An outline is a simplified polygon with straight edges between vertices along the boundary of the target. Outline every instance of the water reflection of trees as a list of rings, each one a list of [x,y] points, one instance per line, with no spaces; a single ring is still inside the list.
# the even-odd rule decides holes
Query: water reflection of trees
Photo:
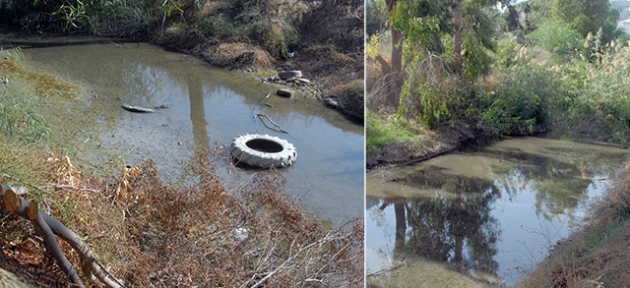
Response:
[[[529,189],[534,190],[536,201],[534,205],[537,213],[547,219],[563,214],[568,214],[569,218],[573,216],[573,212],[585,198],[588,187],[592,184],[594,175],[599,174],[611,175],[619,164],[621,155],[617,153],[608,153],[600,150],[554,147],[545,147],[549,154],[539,154],[527,153],[519,149],[492,150],[481,154],[485,156],[516,164],[508,170],[502,168],[493,169],[493,173],[499,175],[496,185],[503,189],[510,197]]]
[[[386,200],[378,209],[382,209],[393,204],[396,218],[396,239],[394,251],[394,258],[402,259],[406,253],[414,253],[422,257],[436,261],[450,263],[456,269],[466,273],[471,270],[496,275],[498,267],[498,263],[492,259],[497,254],[496,245],[500,232],[497,222],[490,214],[490,204],[499,194],[492,182],[478,178],[452,176],[439,178],[442,182],[440,187],[447,188],[452,194],[448,197],[437,194],[430,198],[417,198],[409,200]],[[432,177],[423,179],[438,185],[439,180]],[[414,181],[422,181],[419,177]]]

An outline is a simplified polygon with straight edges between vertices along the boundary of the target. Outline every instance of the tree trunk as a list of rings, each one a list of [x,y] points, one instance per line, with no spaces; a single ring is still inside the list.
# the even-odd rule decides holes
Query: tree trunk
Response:
[[[396,229],[395,242],[395,247],[400,249],[400,248],[404,247],[406,232],[406,224],[405,207],[405,203],[395,203],[394,206],[395,210],[396,226],[395,231]]]
[[[394,106],[398,106],[400,101],[400,93],[402,89],[404,82],[402,71],[402,33],[391,25],[392,44],[391,69],[391,74],[393,81],[391,88],[387,96],[387,104]],[[387,10],[390,17],[391,18],[393,12],[397,1],[395,0],[386,0]]]
[[[462,22],[463,6],[463,0],[457,0],[455,10],[456,8],[454,21],[455,29],[455,33],[453,41],[453,52],[458,59],[461,56],[463,40],[462,38],[463,20]]]

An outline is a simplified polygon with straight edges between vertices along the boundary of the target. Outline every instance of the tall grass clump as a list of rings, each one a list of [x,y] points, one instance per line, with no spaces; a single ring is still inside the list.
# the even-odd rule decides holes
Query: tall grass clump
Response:
[[[563,87],[567,93],[565,98],[558,99],[556,107],[564,117],[557,119],[559,126],[577,128],[582,135],[604,141],[627,145],[630,141],[630,74],[630,48],[627,43],[618,43],[614,42],[605,45],[598,51],[594,53],[593,60],[583,56],[585,60],[553,66],[553,69],[562,75]]]
[[[45,139],[50,137],[51,127],[42,116],[37,113],[38,98],[34,95],[17,79],[13,79],[6,83],[0,85],[0,93],[2,96],[2,101],[0,101],[0,132],[10,139],[14,139],[26,142],[34,142],[41,139]]]

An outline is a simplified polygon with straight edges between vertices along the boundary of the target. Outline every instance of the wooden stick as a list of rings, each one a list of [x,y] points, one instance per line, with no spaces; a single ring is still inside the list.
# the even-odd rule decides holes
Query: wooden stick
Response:
[[[263,114],[256,114],[256,115],[263,125],[267,128],[274,131],[283,133],[287,134],[289,133],[284,130],[278,125],[270,119],[267,115]],[[267,119],[271,124],[275,126],[278,130],[274,129],[270,127],[263,121],[263,117]]]

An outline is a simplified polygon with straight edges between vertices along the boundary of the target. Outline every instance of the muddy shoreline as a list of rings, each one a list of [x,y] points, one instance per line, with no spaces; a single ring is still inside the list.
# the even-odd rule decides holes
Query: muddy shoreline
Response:
[[[537,130],[530,133],[524,133],[516,135],[490,135],[481,131],[477,131],[464,124],[459,124],[452,126],[448,125],[440,127],[437,132],[422,144],[423,147],[418,147],[418,144],[402,141],[383,147],[375,149],[366,149],[366,170],[381,169],[381,168],[406,166],[425,161],[455,151],[468,148],[479,147],[483,147],[504,139],[510,137],[540,136],[549,134],[552,131],[544,130]],[[588,141],[583,141],[577,140],[575,141],[588,143]]]

